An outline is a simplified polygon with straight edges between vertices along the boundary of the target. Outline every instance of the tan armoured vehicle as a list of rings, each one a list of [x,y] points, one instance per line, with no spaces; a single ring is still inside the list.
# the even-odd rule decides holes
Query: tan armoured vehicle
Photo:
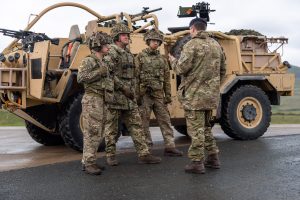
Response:
[[[81,151],[83,146],[81,126],[81,100],[83,92],[83,87],[77,83],[77,71],[82,59],[90,53],[85,41],[94,31],[110,32],[111,27],[116,23],[122,21],[126,23],[132,31],[131,36],[132,42],[130,46],[132,53],[136,54],[146,47],[143,38],[143,33],[150,28],[159,28],[159,22],[155,14],[145,8],[141,13],[133,15],[124,12],[108,16],[103,16],[85,6],[75,3],[59,3],[45,9],[22,31],[0,30],[5,35],[17,38],[3,50],[0,56],[0,96],[2,108],[24,119],[29,134],[36,141],[45,145],[58,145],[64,143],[76,150]],[[281,61],[280,54],[275,51],[269,52],[268,43],[278,43],[279,47],[288,42],[286,38],[268,38],[264,36],[256,36],[252,35],[238,36],[227,35],[220,32],[211,32],[211,36],[217,40],[223,48],[226,55],[226,62],[227,66],[226,79],[222,84],[220,92],[221,101],[219,108],[214,114],[214,121],[219,123],[226,134],[233,138],[243,140],[255,139],[264,134],[270,124],[271,114],[271,105],[280,105],[280,96],[293,96],[295,76],[287,73],[288,63]],[[51,39],[46,34],[34,33],[29,31],[36,22],[45,14],[51,10],[66,6],[72,6],[80,8],[95,16],[95,20],[88,22],[85,33],[80,33],[77,24],[71,27],[69,38],[61,38]],[[167,56],[169,52],[178,57],[183,44],[189,40],[188,31],[185,27],[170,28],[171,33],[166,35],[160,51]],[[186,134],[186,126],[182,108],[176,97],[177,88],[181,80],[170,68],[173,103],[169,107],[172,124],[181,133]],[[181,7],[178,16],[183,17],[195,16],[206,17],[209,22],[208,13],[211,11],[207,3],[199,3],[189,8]],[[141,26],[134,25],[139,21]]]

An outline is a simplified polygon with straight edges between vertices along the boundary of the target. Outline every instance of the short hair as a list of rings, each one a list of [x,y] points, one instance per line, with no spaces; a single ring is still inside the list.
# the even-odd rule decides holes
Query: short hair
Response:
[[[197,31],[204,30],[206,30],[207,26],[207,22],[206,19],[202,18],[195,18],[190,22],[189,27],[190,27],[194,26]]]

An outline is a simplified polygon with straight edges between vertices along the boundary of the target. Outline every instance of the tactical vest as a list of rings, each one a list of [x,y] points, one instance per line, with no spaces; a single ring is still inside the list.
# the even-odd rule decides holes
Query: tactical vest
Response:
[[[95,93],[101,95],[105,96],[104,97],[105,102],[109,103],[114,102],[114,95],[113,97],[114,89],[114,83],[113,78],[110,72],[109,66],[104,62],[99,60],[95,55],[91,54],[92,55],[87,56],[87,58],[92,58],[95,64],[90,66],[83,66],[86,68],[84,69],[86,73],[90,73],[94,71],[99,70],[100,67],[105,67],[109,70],[108,71],[106,75],[101,75],[99,74],[98,80],[91,83],[84,83],[85,92],[90,93]]]
[[[130,51],[126,49],[123,49],[115,45],[111,45],[111,47],[109,55],[111,58],[112,63],[111,63],[113,70],[114,74],[122,83],[122,85],[134,91],[135,87],[135,71],[134,58]],[[114,104],[110,105],[110,108],[119,109],[130,110],[136,107],[136,103],[132,101],[132,100],[125,96],[121,90],[116,90],[114,94],[115,94],[115,98],[116,102]]]
[[[139,58],[140,64],[140,88],[143,90],[149,90],[149,89],[153,91],[163,90],[164,76],[164,69],[166,64],[164,58],[160,55],[158,50],[154,51],[151,51],[150,49],[146,49],[140,54]]]

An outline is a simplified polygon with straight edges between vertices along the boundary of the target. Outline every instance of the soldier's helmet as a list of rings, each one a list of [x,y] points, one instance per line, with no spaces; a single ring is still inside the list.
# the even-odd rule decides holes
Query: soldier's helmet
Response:
[[[104,45],[113,43],[112,42],[112,40],[111,35],[110,37],[107,33],[101,32],[95,32],[97,33],[93,33],[91,37],[88,40],[88,45],[90,49],[92,49],[103,46]]]
[[[125,33],[126,34],[130,34],[130,30],[129,27],[121,23],[120,23],[116,24],[116,25],[112,27],[111,31],[111,35],[114,40],[118,38],[119,34]]]
[[[149,40],[156,40],[160,41],[161,44],[163,41],[163,33],[161,31],[153,29],[149,30],[144,34],[144,42],[145,40],[147,44]]]

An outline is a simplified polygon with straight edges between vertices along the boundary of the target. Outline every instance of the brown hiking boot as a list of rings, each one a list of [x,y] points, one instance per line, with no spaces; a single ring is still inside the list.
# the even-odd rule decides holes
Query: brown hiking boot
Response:
[[[137,161],[141,164],[156,164],[161,162],[161,158],[159,157],[154,156],[150,154],[147,155],[139,157],[139,161]]]
[[[99,167],[98,165],[94,164],[90,165],[85,166],[87,165],[82,165],[82,171],[84,171],[88,174],[95,175],[99,175],[103,172],[102,171]]]
[[[119,163],[116,158],[115,156],[110,156],[108,157],[107,158],[107,164],[111,166],[115,166],[119,165]]]
[[[220,163],[218,153],[214,154],[208,155],[205,161],[205,167],[216,169],[220,169]]]
[[[176,157],[183,156],[183,152],[175,148],[165,148],[164,155],[167,156]]]
[[[203,162],[204,161],[192,161],[191,164],[186,165],[185,168],[185,172],[188,173],[203,174],[205,173],[205,168]]]

